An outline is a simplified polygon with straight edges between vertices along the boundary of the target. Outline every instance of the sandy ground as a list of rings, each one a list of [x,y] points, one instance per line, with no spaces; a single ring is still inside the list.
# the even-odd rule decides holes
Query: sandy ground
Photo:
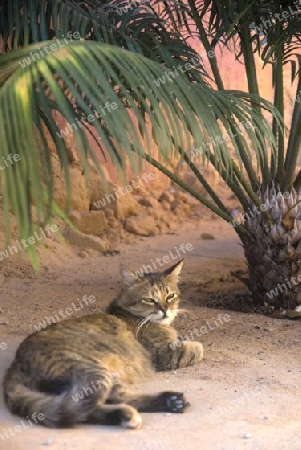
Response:
[[[195,329],[199,331],[197,339],[204,344],[204,359],[199,365],[174,372],[160,373],[143,385],[133,389],[146,391],[177,390],[185,392],[192,406],[184,415],[143,414],[143,429],[132,431],[111,427],[82,425],[73,429],[55,430],[33,425],[19,432],[8,431],[21,423],[21,419],[9,413],[0,398],[0,448],[7,450],[33,450],[48,446],[53,450],[77,449],[94,450],[124,449],[135,450],[212,450],[262,450],[301,450],[301,436],[300,421],[301,413],[300,390],[301,364],[300,350],[301,322],[281,320],[253,313],[243,313],[199,306],[206,303],[206,293],[212,279],[216,283],[210,298],[221,296],[227,288],[225,281],[232,271],[244,268],[243,252],[234,231],[220,220],[212,220],[209,216],[193,227],[187,225],[176,234],[140,239],[134,244],[121,246],[119,255],[105,257],[94,252],[79,256],[77,250],[62,244],[58,245],[51,244],[40,276],[36,276],[29,270],[7,268],[0,289],[0,379],[12,360],[17,346],[23,338],[34,330],[34,325],[54,314],[61,308],[65,309],[86,295],[94,295],[97,301],[73,313],[78,315],[101,311],[113,299],[120,286],[119,275],[119,262],[127,263],[136,271],[156,258],[168,255],[182,244],[191,244],[194,250],[187,252],[181,283],[183,313],[177,318],[175,325],[181,335],[187,335]],[[201,232],[211,232],[215,240],[201,240]],[[239,282],[236,289],[241,290]],[[228,321],[223,320],[226,313]]]

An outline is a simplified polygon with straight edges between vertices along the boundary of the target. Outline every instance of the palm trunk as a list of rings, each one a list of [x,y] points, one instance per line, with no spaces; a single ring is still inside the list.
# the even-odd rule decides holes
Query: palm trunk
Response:
[[[245,255],[248,264],[249,278],[249,287],[252,293],[255,305],[266,303],[277,308],[294,309],[298,303],[298,290],[301,294],[301,272],[300,268],[301,262],[301,202],[301,189],[298,193],[293,189],[291,193],[282,193],[273,186],[265,192],[261,197],[262,204],[260,209],[254,208],[249,212],[244,214],[244,224],[250,234],[251,238],[241,238],[243,242]],[[271,220],[268,225],[261,212],[265,207],[268,212]]]

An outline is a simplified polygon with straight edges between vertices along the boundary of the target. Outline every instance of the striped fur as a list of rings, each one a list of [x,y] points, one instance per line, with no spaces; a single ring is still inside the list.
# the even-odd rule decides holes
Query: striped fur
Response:
[[[170,325],[177,315],[179,302],[178,277],[183,262],[179,262],[163,273],[138,275],[123,266],[122,270],[123,288],[121,293],[111,304],[106,313],[86,316],[56,323],[27,337],[18,348],[15,359],[6,373],[4,381],[4,396],[6,404],[11,412],[26,418],[38,414],[43,414],[42,425],[53,427],[67,427],[84,422],[110,424],[120,424],[126,428],[140,428],[142,421],[138,411],[153,412],[164,411],[183,412],[188,405],[182,393],[176,392],[165,392],[153,395],[130,395],[125,388],[126,385],[145,380],[152,376],[155,370],[169,370],[187,366],[198,362],[202,357],[202,345],[196,342],[184,343],[180,348],[172,349],[171,343],[177,339],[177,333]]]

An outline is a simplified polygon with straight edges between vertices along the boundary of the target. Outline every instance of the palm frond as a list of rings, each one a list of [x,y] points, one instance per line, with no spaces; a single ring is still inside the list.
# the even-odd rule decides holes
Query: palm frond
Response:
[[[10,0],[6,0],[0,7],[0,33],[4,42],[4,50],[9,51],[30,44],[52,39],[54,37],[72,39],[74,33],[78,33],[81,39],[97,41],[117,46],[145,56],[158,62],[167,63],[172,60],[172,66],[179,62],[185,62],[197,57],[196,51],[190,46],[176,29],[171,30],[169,25],[150,5],[142,2],[130,3],[124,0],[116,0],[109,2],[104,2],[89,0],[85,2],[60,0],[15,0],[13,9]]]
[[[161,158],[170,161],[176,153],[204,141],[204,137],[214,142],[218,136],[220,141],[213,151],[213,155],[218,167],[231,174],[231,157],[219,123],[244,121],[251,124],[246,132],[255,148],[259,149],[252,129],[257,126],[261,133],[274,145],[272,136],[265,121],[259,122],[252,108],[252,102],[257,101],[273,113],[273,108],[263,100],[252,98],[238,92],[234,95],[214,91],[204,82],[195,84],[188,81],[186,76],[179,72],[173,79],[168,79],[165,68],[140,55],[112,46],[94,42],[71,42],[47,55],[44,50],[56,41],[46,41],[4,55],[0,62],[0,120],[5,126],[1,128],[0,135],[1,142],[0,157],[7,158],[10,153],[20,155],[20,162],[9,166],[2,174],[4,203],[8,212],[8,204],[16,216],[22,238],[26,239],[33,231],[32,211],[29,205],[34,203],[43,221],[51,215],[52,193],[52,169],[48,142],[45,138],[45,129],[55,143],[57,152],[67,181],[69,176],[67,142],[56,122],[51,111],[56,111],[68,122],[68,133],[73,133],[85,172],[88,177],[88,158],[92,158],[101,172],[98,156],[88,144],[84,127],[80,127],[80,118],[85,117],[86,125],[91,129],[99,144],[99,150],[107,153],[116,167],[123,170],[126,156],[134,167],[137,160],[133,158],[133,148],[139,155],[151,155],[151,142],[155,141],[160,150]],[[33,61],[34,54],[38,51],[43,54],[43,58]],[[95,119],[95,111],[102,112],[102,117]],[[151,128],[146,127],[146,118],[150,118]],[[136,128],[131,111],[138,124]],[[40,141],[37,147],[37,136]]]

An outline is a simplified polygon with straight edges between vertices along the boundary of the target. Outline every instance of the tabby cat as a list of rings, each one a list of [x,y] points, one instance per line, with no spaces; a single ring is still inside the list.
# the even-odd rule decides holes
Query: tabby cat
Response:
[[[29,336],[21,343],[11,366],[7,371],[4,382],[4,395],[6,403],[11,412],[27,418],[38,414],[44,419],[39,423],[51,427],[66,427],[83,422],[102,424],[120,424],[126,428],[140,428],[142,421],[138,412],[166,412],[182,413],[189,405],[181,392],[164,392],[154,395],[131,395],[125,390],[124,385],[152,377],[155,370],[159,371],[172,370],[185,367],[202,360],[203,348],[199,342],[184,342],[182,346],[174,349],[170,344],[177,340],[177,333],[170,325],[178,313],[179,298],[178,277],[182,267],[182,260],[164,272],[139,275],[123,266],[121,270],[123,285],[121,294],[110,304],[106,313],[90,315],[52,324],[48,327]]]

